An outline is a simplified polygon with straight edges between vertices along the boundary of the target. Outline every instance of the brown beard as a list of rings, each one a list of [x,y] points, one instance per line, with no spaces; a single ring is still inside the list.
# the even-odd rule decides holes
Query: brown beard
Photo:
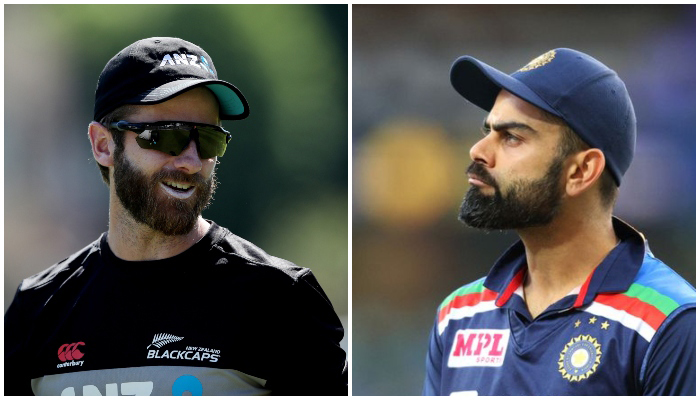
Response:
[[[209,206],[217,185],[215,171],[209,179],[204,179],[200,174],[187,174],[181,171],[159,171],[149,178],[141,171],[130,163],[123,153],[123,149],[116,148],[115,151],[113,179],[117,196],[124,207],[136,221],[145,224],[154,230],[170,236],[187,234],[194,229],[196,223],[203,210]],[[188,199],[177,199],[165,194],[159,186],[163,180],[169,180],[195,185],[194,192]]]

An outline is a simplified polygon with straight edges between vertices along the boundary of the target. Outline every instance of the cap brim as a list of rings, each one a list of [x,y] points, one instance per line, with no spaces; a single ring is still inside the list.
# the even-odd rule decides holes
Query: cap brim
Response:
[[[457,92],[470,102],[487,111],[491,111],[501,88],[546,111],[561,117],[560,113],[554,109],[543,100],[533,91],[522,82],[470,56],[464,56],[457,59],[451,67],[450,76],[451,83]]]
[[[220,107],[219,113],[222,120],[234,120],[246,118],[249,114],[249,109],[247,101],[241,92],[233,85],[225,81],[213,79],[186,79],[169,82],[143,93],[129,100],[128,103],[135,104],[157,104],[168,100],[180,94],[185,91],[198,87],[204,86],[210,89],[216,97],[219,103]]]

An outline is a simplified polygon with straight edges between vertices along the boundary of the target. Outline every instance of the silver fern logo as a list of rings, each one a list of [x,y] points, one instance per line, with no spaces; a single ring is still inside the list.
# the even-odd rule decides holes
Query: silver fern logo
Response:
[[[159,333],[154,335],[152,343],[147,346],[147,353],[146,358],[163,361],[167,359],[176,363],[188,361],[205,362],[218,362],[222,352],[218,349],[201,346],[195,346],[194,343],[185,346],[184,343],[180,343],[164,348],[168,344],[181,341],[185,338],[167,333]],[[192,336],[188,341],[192,342]]]
[[[170,343],[179,341],[185,338],[165,333],[159,333],[154,336],[152,343],[147,346],[147,349],[149,349],[153,346],[160,349],[163,346]]]

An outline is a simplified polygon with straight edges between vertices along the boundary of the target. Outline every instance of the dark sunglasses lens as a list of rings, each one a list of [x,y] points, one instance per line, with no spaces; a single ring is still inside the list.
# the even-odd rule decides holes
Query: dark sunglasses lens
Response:
[[[135,139],[141,148],[157,150],[173,156],[179,155],[187,146],[190,140],[190,132],[187,130],[151,130],[151,140],[146,140],[139,136]]]
[[[204,159],[212,158],[216,156],[220,157],[224,155],[227,146],[226,139],[226,134],[211,128],[204,127],[197,129],[199,133],[199,145],[200,157]]]

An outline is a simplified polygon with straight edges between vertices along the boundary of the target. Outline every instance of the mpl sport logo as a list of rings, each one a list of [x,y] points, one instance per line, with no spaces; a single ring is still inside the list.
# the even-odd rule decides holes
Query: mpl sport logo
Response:
[[[200,56],[198,60],[197,56],[189,54],[181,54],[175,53],[171,55],[167,53],[163,58],[160,64],[161,67],[165,65],[166,63],[170,65],[193,65],[206,70],[213,74],[215,73],[204,56]]]
[[[76,361],[82,359],[84,355],[78,347],[86,344],[83,342],[75,342],[77,343],[64,344],[59,347],[58,352],[58,356],[59,360],[63,362],[62,364],[57,364],[57,368],[60,368],[72,366],[82,366],[85,361]]]
[[[469,367],[498,367],[502,366],[509,341],[510,335],[510,330],[506,329],[465,329],[457,331],[455,336],[448,361],[448,367],[454,368]]]

